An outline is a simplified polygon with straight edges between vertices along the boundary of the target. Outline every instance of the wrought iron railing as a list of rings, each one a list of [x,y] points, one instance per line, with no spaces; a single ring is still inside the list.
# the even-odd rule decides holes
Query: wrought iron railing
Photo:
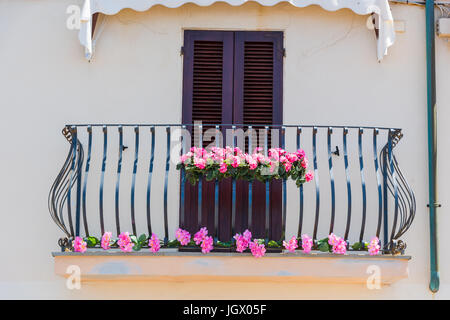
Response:
[[[48,204],[52,218],[65,235],[59,242],[60,248],[70,247],[72,239],[76,236],[102,235],[106,231],[128,231],[136,235],[141,231],[150,234],[157,228],[163,234],[165,246],[174,238],[172,231],[187,224],[184,204],[186,184],[183,171],[179,172],[174,169],[179,155],[187,151],[192,141],[197,145],[205,145],[205,140],[213,140],[212,145],[221,146],[224,140],[221,134],[226,133],[225,144],[250,150],[259,145],[267,152],[270,141],[273,148],[279,146],[289,151],[303,148],[310,159],[310,167],[314,174],[314,181],[299,188],[286,181],[282,182],[281,212],[282,216],[282,235],[310,233],[315,243],[330,233],[342,234],[348,245],[352,240],[360,243],[372,236],[380,237],[384,253],[403,253],[406,246],[400,238],[409,228],[414,218],[416,207],[414,194],[401,171],[393,151],[402,137],[401,130],[396,128],[372,127],[303,125],[273,125],[197,124],[117,124],[66,125],[62,133],[70,144],[69,153],[49,193]],[[236,226],[236,200],[239,196],[233,180],[232,194],[230,237],[245,227],[251,227],[254,216],[264,214],[265,240],[269,240],[270,218],[270,189],[266,183],[265,199],[253,199],[252,182],[248,183],[247,225]],[[219,219],[219,203],[220,183],[214,182],[214,219],[212,232],[216,242],[222,225]],[[264,213],[251,212],[254,200],[266,202]],[[188,221],[194,225],[201,226],[204,219],[203,205],[198,205],[197,221]],[[202,184],[201,179],[197,186],[200,204]],[[129,195],[129,204],[125,206],[123,197]],[[191,140],[189,133],[202,132]]]

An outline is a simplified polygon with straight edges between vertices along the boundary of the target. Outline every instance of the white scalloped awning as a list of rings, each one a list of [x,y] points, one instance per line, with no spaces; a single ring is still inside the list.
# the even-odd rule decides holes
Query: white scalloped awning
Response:
[[[162,5],[171,8],[175,8],[187,3],[193,3],[200,6],[209,6],[218,1],[225,2],[233,6],[239,6],[247,2],[256,2],[264,6],[272,6],[282,2],[288,2],[292,5],[298,7],[304,7],[312,5],[319,5],[324,9],[330,11],[335,11],[344,8],[350,9],[357,14],[362,15],[374,14],[378,16],[378,31],[377,55],[379,62],[387,53],[387,49],[395,42],[395,36],[394,25],[391,11],[387,0],[85,0],[81,17],[81,28],[79,34],[80,43],[85,47],[86,58],[90,60],[93,52],[92,34],[92,18],[94,13],[102,13],[108,15],[112,15],[116,14],[123,9],[128,8],[138,11],[145,11],[156,5]]]

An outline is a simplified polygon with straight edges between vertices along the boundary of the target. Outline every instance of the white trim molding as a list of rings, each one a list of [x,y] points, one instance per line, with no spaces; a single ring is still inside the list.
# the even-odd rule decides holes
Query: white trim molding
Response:
[[[349,9],[357,14],[362,15],[376,14],[378,17],[378,24],[379,30],[377,44],[377,57],[380,62],[386,54],[388,49],[395,42],[395,33],[394,22],[388,0],[220,0],[234,6],[240,6],[247,2],[256,2],[263,6],[273,6],[282,2],[287,2],[296,7],[306,7],[312,5],[318,5],[328,11],[334,11],[345,8]],[[210,6],[219,0],[112,0],[85,0],[82,10],[81,21],[81,26],[79,34],[79,39],[81,43],[85,48],[86,59],[90,60],[93,53],[92,30],[92,16],[96,13],[100,13],[108,15],[114,15],[126,8],[141,12],[149,9],[155,5],[161,5],[170,8],[176,8],[188,3],[193,3],[199,6]]]

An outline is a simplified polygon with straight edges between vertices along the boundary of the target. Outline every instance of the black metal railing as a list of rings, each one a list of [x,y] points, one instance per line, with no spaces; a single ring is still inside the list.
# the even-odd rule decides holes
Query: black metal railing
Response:
[[[69,246],[75,236],[101,236],[104,232],[114,229],[118,236],[124,230],[136,235],[141,230],[151,235],[155,228],[162,231],[165,246],[175,237],[168,231],[187,225],[185,209],[185,176],[183,170],[179,173],[174,169],[179,155],[188,151],[192,140],[203,147],[206,140],[212,140],[211,145],[219,146],[228,145],[250,151],[260,145],[266,154],[271,141],[271,147],[282,147],[289,151],[304,149],[311,163],[310,168],[314,173],[314,181],[297,188],[282,180],[281,213],[282,238],[288,229],[300,237],[302,233],[311,233],[315,243],[330,233],[341,234],[349,244],[352,240],[360,243],[372,236],[380,237],[384,253],[402,253],[406,245],[400,238],[409,228],[414,218],[416,207],[414,194],[401,171],[393,151],[402,137],[402,131],[398,128],[342,126],[295,125],[271,125],[197,124],[116,124],[66,125],[62,133],[70,144],[69,153],[49,193],[48,204],[51,217],[66,236],[58,241],[62,248]],[[219,220],[219,204],[220,184],[215,180],[214,187],[213,231],[214,241],[218,241],[221,224]],[[269,183],[265,183],[265,199],[257,199],[265,202],[264,223],[264,239],[268,242],[271,219],[269,210],[271,201]],[[230,235],[244,231],[236,227],[236,199],[240,196],[236,191],[236,181],[232,180],[231,226]],[[247,227],[251,227],[256,213],[252,212],[253,192],[253,182],[248,182]],[[203,206],[198,204],[195,224],[201,227],[204,217]],[[198,184],[198,203],[202,203],[202,178]],[[198,138],[191,139],[190,134],[196,131],[202,133]],[[129,195],[129,204],[125,206],[123,198]]]

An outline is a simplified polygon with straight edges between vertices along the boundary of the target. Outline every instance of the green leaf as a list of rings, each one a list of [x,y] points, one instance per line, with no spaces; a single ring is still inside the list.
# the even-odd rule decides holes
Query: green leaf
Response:
[[[131,241],[136,244],[138,243],[137,238],[135,235],[131,235],[130,238]]]
[[[136,244],[133,246],[133,250],[136,251],[140,251],[142,247],[140,244]]]
[[[318,249],[322,252],[329,252],[330,248],[328,243],[326,242],[321,242],[318,247]]]
[[[253,239],[256,240],[259,245],[266,243],[265,242],[265,240],[263,239]]]
[[[217,241],[216,246],[221,247],[230,247],[232,246],[232,242],[231,241],[227,242]]]
[[[277,248],[281,246],[276,242],[277,241],[272,240],[268,242],[268,247],[275,247]]]
[[[180,244],[178,240],[172,240],[168,242],[167,246],[170,247],[176,247],[180,246]]]
[[[360,250],[362,247],[363,245],[361,244],[363,243],[358,242],[354,243],[351,247],[352,247],[352,249],[356,250]]]
[[[141,234],[138,239],[139,240],[137,240],[139,244],[143,244],[147,239],[146,235],[145,234]]]
[[[84,242],[85,240],[87,244],[87,246],[91,248],[96,246],[96,245],[101,242],[100,241],[98,238],[92,236],[84,238]]]

